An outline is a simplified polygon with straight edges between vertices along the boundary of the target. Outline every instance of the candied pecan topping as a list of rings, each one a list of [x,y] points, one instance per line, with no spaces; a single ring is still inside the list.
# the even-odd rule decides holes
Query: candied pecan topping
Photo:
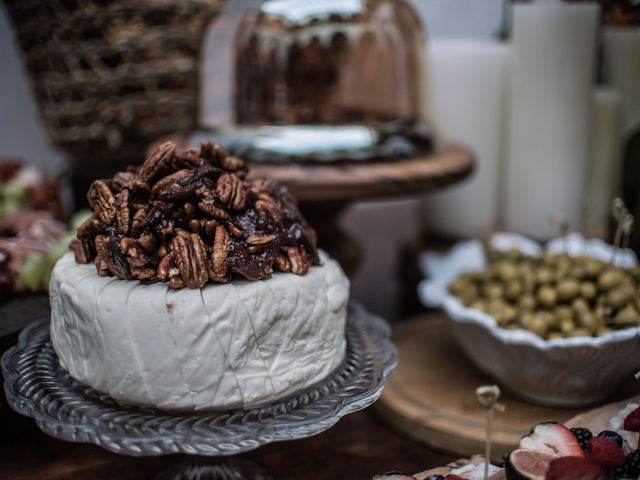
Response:
[[[180,150],[173,143],[167,142],[155,148],[140,168],[132,167],[108,179],[94,181],[87,196],[94,215],[80,226],[71,247],[78,263],[94,263],[100,275],[116,276],[123,279],[136,279],[143,283],[166,282],[170,288],[201,288],[208,282],[226,283],[235,276],[253,280],[268,278],[276,270],[302,275],[319,262],[315,234],[302,217],[294,200],[283,187],[263,179],[246,180],[247,168],[243,159],[229,156],[220,146],[204,142],[199,150]]]
[[[143,181],[148,182],[150,181],[162,171],[170,166],[176,150],[176,145],[172,142],[165,142],[156,148],[144,162],[140,170],[140,176]]]
[[[105,224],[110,225],[116,217],[115,199],[109,187],[104,180],[98,180],[93,182],[87,195],[88,202],[98,219]]]

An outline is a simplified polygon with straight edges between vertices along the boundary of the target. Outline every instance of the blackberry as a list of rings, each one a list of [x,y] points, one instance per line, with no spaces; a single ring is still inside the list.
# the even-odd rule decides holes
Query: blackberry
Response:
[[[598,436],[608,438],[612,440],[618,444],[618,446],[622,448],[623,444],[623,440],[621,436],[617,433],[613,431],[606,430],[599,433]]]
[[[629,476],[626,468],[623,464],[622,466],[615,467],[607,469],[607,474],[609,479],[612,480],[625,479]]]
[[[571,428],[571,432],[573,433],[581,447],[583,451],[586,451],[589,441],[593,438],[593,434],[588,429],[584,428]]]
[[[629,453],[626,457],[624,465],[627,471],[627,475],[631,478],[635,478],[640,476],[640,449],[633,452]]]

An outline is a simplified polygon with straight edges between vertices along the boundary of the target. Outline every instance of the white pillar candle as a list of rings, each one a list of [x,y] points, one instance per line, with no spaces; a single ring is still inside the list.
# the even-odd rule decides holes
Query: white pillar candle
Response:
[[[509,122],[506,174],[506,186],[504,223],[507,229],[541,239],[549,238],[558,233],[549,220],[555,212],[561,212],[568,220],[573,228],[580,228],[580,224],[591,123],[591,101],[595,43],[599,9],[594,3],[580,4],[515,4],[513,11],[513,38],[508,116]]]
[[[623,133],[628,134],[640,125],[640,28],[606,27],[603,36],[603,56],[604,66],[603,70],[605,83],[615,87],[621,95],[621,105],[623,124]]]
[[[592,103],[593,113],[593,123],[590,162],[587,171],[587,185],[584,203],[583,229],[587,235],[603,236],[607,234],[611,199],[618,194],[620,186],[621,155],[620,146],[621,132],[620,97],[617,91],[610,87],[600,87],[594,90]]]
[[[503,140],[504,99],[508,53],[509,49],[504,43],[495,40],[463,39],[453,40],[437,39],[429,43],[427,69],[428,101],[429,111],[443,140],[456,140],[472,148],[476,156],[476,167],[470,179],[459,185],[425,196],[421,206],[423,222],[428,229],[447,236],[462,237],[481,235],[496,226],[497,218],[499,175]]]

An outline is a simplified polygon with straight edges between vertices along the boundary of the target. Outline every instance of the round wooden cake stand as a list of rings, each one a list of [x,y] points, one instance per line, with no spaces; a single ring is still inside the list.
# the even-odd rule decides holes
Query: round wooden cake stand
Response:
[[[382,397],[374,407],[375,411],[393,427],[413,438],[430,446],[466,457],[484,452],[486,411],[476,402],[474,393],[477,386],[495,383],[471,364],[455,344],[443,314],[431,314],[396,325],[391,336],[398,349],[398,365],[396,371],[386,382]],[[588,410],[584,409],[559,409],[532,405],[513,398],[503,392],[500,401],[507,407],[504,413],[494,413],[492,460],[500,463],[502,455],[513,449],[524,435],[536,424],[543,421],[556,421],[564,423]],[[633,392],[621,392],[620,398],[628,398]]]
[[[320,246],[337,259],[348,273],[353,272],[358,264],[361,255],[358,246],[342,232],[338,224],[340,215],[350,203],[361,200],[389,198],[427,192],[453,184],[467,177],[473,171],[474,157],[470,150],[456,143],[443,146],[433,153],[420,157],[390,161],[378,161],[355,163],[309,164],[275,164],[255,163],[250,166],[250,177],[267,177],[287,185],[291,193],[298,198],[302,212],[318,233]]]

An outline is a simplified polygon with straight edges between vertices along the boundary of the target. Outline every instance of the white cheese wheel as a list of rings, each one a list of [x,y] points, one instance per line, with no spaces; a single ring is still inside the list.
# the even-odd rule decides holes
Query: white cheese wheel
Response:
[[[307,275],[301,276],[288,273],[274,273],[272,278],[256,282],[236,281],[226,284],[208,284],[200,290],[187,289],[173,290],[160,283],[144,285],[139,282],[99,276],[94,265],[78,265],[69,252],[55,266],[50,283],[51,317],[51,340],[63,366],[74,379],[123,403],[150,405],[165,409],[223,409],[254,406],[282,398],[321,381],[341,363],[346,351],[345,330],[349,282],[337,263],[321,251],[321,266],[311,267]]]

